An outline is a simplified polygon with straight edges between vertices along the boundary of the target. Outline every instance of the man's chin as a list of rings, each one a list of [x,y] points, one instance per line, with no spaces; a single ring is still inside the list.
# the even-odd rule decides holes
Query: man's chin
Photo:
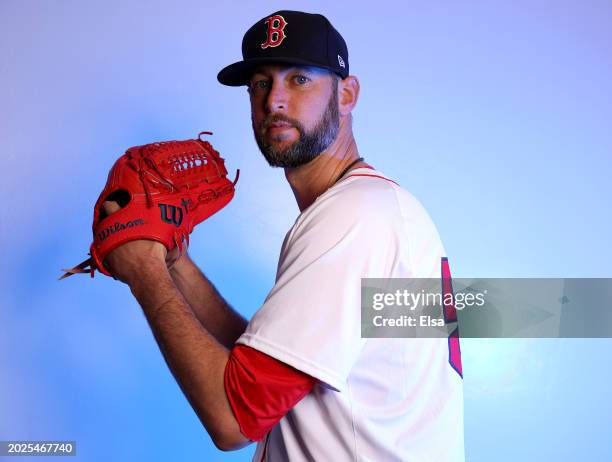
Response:
[[[261,151],[269,166],[274,167],[285,168],[291,166],[291,160],[287,158],[286,152],[284,149],[283,151],[271,150],[269,148]]]
[[[261,152],[268,163],[271,167],[288,168],[296,168],[306,164],[313,160],[317,155],[310,157],[294,157],[294,153],[289,150],[278,151],[262,150]]]

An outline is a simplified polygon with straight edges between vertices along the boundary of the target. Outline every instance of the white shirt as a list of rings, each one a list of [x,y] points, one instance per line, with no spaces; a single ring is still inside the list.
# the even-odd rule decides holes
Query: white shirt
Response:
[[[401,338],[361,338],[361,278],[440,278],[441,260],[445,253],[435,226],[417,199],[378,172],[363,167],[353,170],[325,192],[300,214],[285,238],[280,254],[275,285],[238,342],[259,350],[318,379],[313,391],[295,406],[258,445],[253,460],[280,461],[463,461],[463,379],[449,364],[447,339]]]

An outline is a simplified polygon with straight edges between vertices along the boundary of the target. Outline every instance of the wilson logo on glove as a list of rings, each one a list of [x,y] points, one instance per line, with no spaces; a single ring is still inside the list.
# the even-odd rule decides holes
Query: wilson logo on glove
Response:
[[[176,207],[172,205],[162,204],[158,204],[161,212],[161,217],[162,221],[167,222],[165,223],[173,224],[178,227],[182,223],[183,217],[183,209],[180,207]],[[168,211],[170,211],[170,215],[169,217]]]
[[[202,140],[201,136],[212,132],[201,132],[196,140],[159,142],[130,148],[115,163],[109,173],[106,185],[95,204],[92,228],[94,238],[89,253],[91,257],[71,269],[67,269],[60,279],[79,273],[90,273],[92,278],[96,269],[105,275],[112,276],[103,264],[105,258],[112,250],[129,241],[143,239],[159,241],[170,251],[177,247],[182,252],[184,242],[189,243],[189,237],[195,226],[217,212],[232,200],[239,175],[239,169],[233,182],[228,179],[224,160],[209,142]],[[122,207],[116,212],[108,216],[103,206],[106,201],[114,201]]]
[[[129,221],[126,223],[116,223],[112,226],[106,228],[99,232],[97,236],[100,241],[102,241],[107,238],[111,234],[113,234],[119,231],[135,226],[142,225],[144,224],[144,220],[140,219]]]

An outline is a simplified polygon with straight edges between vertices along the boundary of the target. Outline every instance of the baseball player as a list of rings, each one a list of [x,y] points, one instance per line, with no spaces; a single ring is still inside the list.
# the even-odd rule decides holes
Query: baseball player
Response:
[[[458,339],[360,338],[361,278],[440,277],[449,271],[437,230],[418,200],[361,158],[352,131],[352,112],[358,102],[360,83],[349,71],[349,55],[344,39],[323,15],[280,10],[256,22],[245,34],[242,43],[243,60],[225,67],[217,76],[221,84],[247,87],[251,105],[252,126],[257,144],[270,166],[283,168],[301,212],[282,243],[275,284],[249,323],[232,309],[187,255],[169,255],[162,243],[136,239],[113,250],[103,262],[116,278],[128,284],[142,308],[169,367],[219,450],[235,450],[257,441],[254,461],[464,461],[462,376]],[[107,213],[115,212],[119,206],[110,200],[104,205]]]

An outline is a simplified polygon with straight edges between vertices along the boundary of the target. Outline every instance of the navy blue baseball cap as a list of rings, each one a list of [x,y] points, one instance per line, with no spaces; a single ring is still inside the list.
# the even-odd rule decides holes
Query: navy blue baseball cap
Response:
[[[296,11],[281,10],[263,18],[252,26],[244,35],[242,43],[243,60],[229,65],[219,72],[217,78],[220,83],[230,86],[239,86],[248,84],[252,72],[257,65],[274,63],[313,66],[330,70],[345,79],[349,74],[348,50],[344,39],[325,16]]]

